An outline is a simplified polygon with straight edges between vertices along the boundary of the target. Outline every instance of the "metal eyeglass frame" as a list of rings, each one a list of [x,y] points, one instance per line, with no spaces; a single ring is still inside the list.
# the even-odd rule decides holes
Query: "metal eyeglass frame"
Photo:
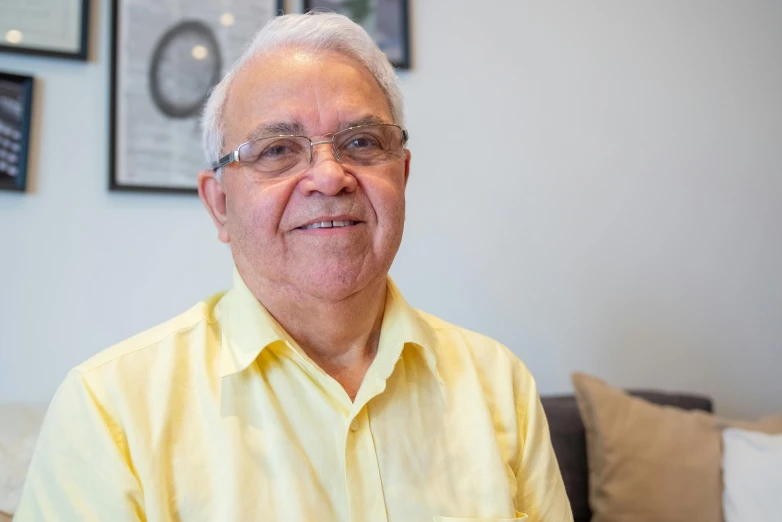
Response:
[[[276,135],[268,136],[245,142],[241,144],[234,150],[221,158],[213,164],[212,170],[217,171],[222,168],[233,163],[240,161],[239,154],[239,149],[251,143],[262,140],[273,138],[304,138],[308,140],[310,144],[310,151],[308,165],[312,163],[314,146],[324,144],[331,143],[334,156],[341,164],[341,158],[336,147],[336,139],[339,135],[362,128],[371,127],[389,126],[398,128],[401,132],[402,142],[402,147],[406,144],[409,138],[409,134],[407,130],[396,124],[367,124],[350,127],[339,131],[332,134],[330,139],[314,142],[308,136],[296,135]]]

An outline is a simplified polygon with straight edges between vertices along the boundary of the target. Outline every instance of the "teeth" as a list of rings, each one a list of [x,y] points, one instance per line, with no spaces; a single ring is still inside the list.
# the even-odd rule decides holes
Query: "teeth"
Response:
[[[336,220],[332,221],[317,222],[300,228],[304,230],[323,228],[343,227],[355,225],[356,223],[355,221],[345,220]]]

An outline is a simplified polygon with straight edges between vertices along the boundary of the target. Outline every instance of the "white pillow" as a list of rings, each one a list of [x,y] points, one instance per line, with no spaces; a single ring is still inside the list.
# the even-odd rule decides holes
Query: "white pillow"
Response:
[[[28,405],[4,403],[0,403],[0,512],[13,513],[20,499],[22,489],[46,408],[41,405]]]
[[[723,453],[723,505],[725,522],[779,522],[782,518],[782,435],[773,435],[731,428],[723,431],[724,448]]]

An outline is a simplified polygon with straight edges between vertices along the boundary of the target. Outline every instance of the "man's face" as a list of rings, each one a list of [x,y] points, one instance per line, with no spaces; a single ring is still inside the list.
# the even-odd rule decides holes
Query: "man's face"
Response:
[[[234,260],[241,275],[250,286],[264,285],[330,300],[343,299],[385,278],[401,242],[405,210],[404,191],[409,170],[409,152],[391,163],[369,167],[354,167],[341,164],[335,159],[330,143],[314,147],[312,164],[302,174],[285,179],[254,182],[246,179],[239,164],[224,169],[222,183],[215,181],[208,172],[202,173],[200,186],[202,196],[218,227],[220,239],[230,243]],[[282,49],[250,61],[238,74],[230,89],[223,114],[225,150],[233,150],[261,128],[288,126],[317,141],[354,123],[372,120],[393,123],[387,100],[373,76],[354,60],[332,51],[315,52],[297,49]],[[356,222],[351,227],[303,229],[307,224],[332,220]]]

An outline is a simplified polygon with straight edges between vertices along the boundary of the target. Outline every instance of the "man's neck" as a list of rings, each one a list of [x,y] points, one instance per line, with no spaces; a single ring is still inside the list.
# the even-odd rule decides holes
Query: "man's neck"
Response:
[[[351,399],[355,397],[365,374],[377,351],[386,298],[387,282],[385,277],[373,281],[363,289],[342,300],[332,301],[301,294],[288,288],[281,289],[263,284],[256,295],[269,312],[296,341],[305,353],[328,374],[341,384]]]

